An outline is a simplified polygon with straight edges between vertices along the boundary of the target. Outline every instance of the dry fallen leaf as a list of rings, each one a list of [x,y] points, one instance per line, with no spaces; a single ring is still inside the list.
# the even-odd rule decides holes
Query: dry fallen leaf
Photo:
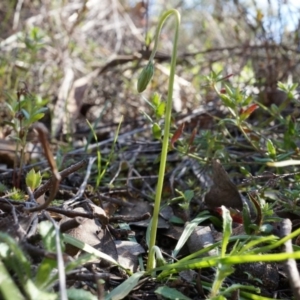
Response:
[[[189,252],[192,253],[196,252],[202,249],[210,246],[215,243],[211,228],[208,226],[197,226],[189,238],[187,242],[188,248],[189,248]],[[215,249],[211,249],[213,250],[208,251],[207,255],[212,256],[216,256],[217,254],[217,250]]]
[[[70,230],[65,233],[67,233],[83,242],[88,244],[105,253],[111,256],[113,259],[118,260],[118,256],[116,246],[114,240],[106,226],[102,226],[96,222],[96,220],[85,218],[84,217],[82,223],[76,228]],[[80,250],[67,244],[66,252],[70,255],[75,256]],[[73,210],[81,212],[86,212],[84,208],[78,207]],[[97,209],[97,211],[97,215],[98,219],[101,214]],[[62,223],[68,219],[70,218],[65,218]]]
[[[135,242],[131,241],[122,241],[118,240],[120,241],[115,241],[116,249],[117,247],[118,257],[118,261],[121,265],[127,269],[129,269],[133,272],[137,272],[139,264],[138,263],[138,256],[141,254],[145,253],[145,251],[141,245]]]
[[[238,191],[235,185],[233,184],[224,168],[218,160],[214,160],[212,165],[213,167],[213,174],[212,178],[213,180],[213,184],[209,192],[205,196],[204,201],[206,205],[210,208],[214,208],[222,206],[222,205],[240,210],[242,210],[243,206],[243,202],[241,196]]]

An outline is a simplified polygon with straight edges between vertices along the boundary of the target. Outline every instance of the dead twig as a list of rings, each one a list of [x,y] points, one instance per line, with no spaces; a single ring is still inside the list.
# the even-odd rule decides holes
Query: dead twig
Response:
[[[67,168],[60,172],[59,173],[62,179],[66,178],[67,176],[75,172],[86,165],[87,163],[86,159],[81,161]],[[52,177],[43,185],[34,192],[34,197],[37,198],[44,194],[45,193],[49,190],[53,188],[54,180],[54,178]]]
[[[285,263],[285,268],[287,275],[289,279],[290,285],[293,292],[294,298],[296,300],[300,300],[300,278],[295,259],[288,259]],[[280,233],[281,237],[284,237],[291,233],[292,228],[292,224],[290,220],[291,219],[284,219],[281,223],[282,225],[280,229]],[[285,242],[284,247],[286,253],[292,253],[293,251],[292,242],[293,241],[289,240]]]
[[[43,204],[30,208],[26,208],[27,211],[33,212],[35,211],[39,211],[46,208],[52,201],[54,199],[57,192],[59,185],[60,180],[61,182],[61,176],[58,170],[47,139],[47,134],[48,132],[46,126],[41,123],[34,123],[33,128],[38,132],[38,136],[43,148],[45,156],[51,169],[53,174],[52,181],[52,189],[50,190],[50,194],[47,200]]]
[[[89,161],[84,180],[81,185],[75,196],[71,199],[65,202],[64,204],[64,208],[65,208],[69,205],[70,205],[74,203],[81,198],[84,192],[89,178],[91,173],[91,170],[92,166],[96,159],[96,157],[93,157],[89,158]]]

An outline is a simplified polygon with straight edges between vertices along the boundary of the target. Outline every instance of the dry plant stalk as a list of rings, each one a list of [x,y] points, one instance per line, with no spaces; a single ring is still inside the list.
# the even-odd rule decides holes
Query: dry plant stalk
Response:
[[[53,174],[52,183],[53,188],[50,190],[50,194],[47,200],[42,204],[41,205],[26,209],[28,211],[32,212],[39,211],[48,207],[52,200],[54,199],[58,189],[61,178],[57,168],[56,163],[52,154],[47,138],[48,131],[46,127],[41,123],[38,122],[33,125],[33,128],[37,131],[39,140],[40,141],[44,151],[45,156],[48,162],[50,167]]]

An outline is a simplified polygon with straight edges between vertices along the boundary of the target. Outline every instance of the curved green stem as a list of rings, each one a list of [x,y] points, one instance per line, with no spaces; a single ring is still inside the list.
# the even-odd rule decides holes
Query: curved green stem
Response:
[[[175,75],[175,70],[177,54],[177,47],[179,34],[180,18],[181,18],[179,12],[175,9],[171,9],[166,12],[161,17],[156,31],[154,43],[154,47],[151,54],[150,59],[148,60],[152,62],[155,56],[158,46],[158,42],[160,34],[160,33],[165,22],[170,15],[174,14],[176,18],[176,26],[175,31],[174,42],[172,52],[171,69],[173,65],[173,60],[175,61],[174,64],[174,73]],[[170,78],[171,80],[171,70],[170,72]],[[170,86],[170,81],[169,82],[169,88]],[[173,80],[174,82],[174,77]]]
[[[160,164],[157,187],[152,221],[152,225],[150,231],[150,238],[149,249],[151,250],[155,245],[157,230],[158,222],[158,218],[160,207],[161,198],[164,180],[165,171],[167,156],[169,144],[169,137],[171,118],[172,102],[173,92],[173,88],[175,76],[175,72],[177,53],[177,49],[179,33],[180,19],[180,15],[178,11],[174,9],[172,9],[164,13],[159,22],[155,37],[155,41],[154,48],[149,59],[150,64],[154,58],[158,45],[158,39],[163,25],[166,20],[169,16],[174,15],[176,20],[176,24],[174,41],[171,60],[171,66],[169,78],[168,92],[166,108],[165,117],[164,135],[163,140],[161,156]],[[153,263],[153,256],[149,255],[148,259],[147,268],[148,271],[152,269]]]
[[[159,267],[163,266],[166,263],[159,248],[156,246],[154,246],[150,249],[148,257],[148,262],[150,257],[152,258],[152,264],[150,270],[150,271],[155,268],[157,267],[155,266]]]

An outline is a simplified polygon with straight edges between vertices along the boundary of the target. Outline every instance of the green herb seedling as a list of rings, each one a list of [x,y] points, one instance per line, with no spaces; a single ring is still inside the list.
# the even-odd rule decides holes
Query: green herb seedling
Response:
[[[26,183],[27,187],[31,189],[31,191],[33,191],[38,187],[40,186],[42,179],[42,177],[40,171],[36,172],[34,171],[36,170],[32,169],[27,173],[26,178]]]

